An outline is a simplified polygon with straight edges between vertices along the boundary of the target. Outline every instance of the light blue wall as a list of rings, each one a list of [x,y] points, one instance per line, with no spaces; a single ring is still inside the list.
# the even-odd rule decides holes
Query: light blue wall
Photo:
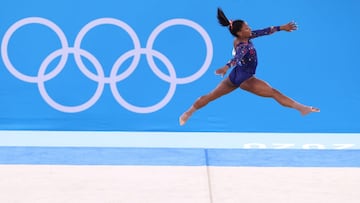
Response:
[[[8,0],[0,5],[0,36],[2,43],[0,70],[0,129],[21,130],[95,130],[118,131],[208,131],[253,132],[360,132],[360,90],[358,50],[360,43],[358,35],[360,3],[356,0],[323,2],[306,0],[289,2],[284,0],[266,1],[192,1],[188,0],[178,1],[153,0],[127,1],[104,0],[100,1],[41,1]],[[66,113],[62,107],[52,105],[41,96],[38,85],[41,80],[38,76],[41,65],[45,74],[53,72],[60,60],[60,56],[50,54],[61,48],[60,38],[47,27],[39,24],[31,24],[19,27],[10,37],[5,47],[10,28],[28,17],[39,17],[56,24],[64,34],[68,47],[76,47],[75,42],[79,32],[87,24],[101,18],[110,18],[114,21],[128,24],[138,37],[142,53],[133,73],[116,84],[118,91],[127,102],[149,113],[137,113],[119,104],[113,95],[108,80],[101,80],[104,84],[103,89],[99,89],[98,99],[82,109],[68,108],[86,103],[96,91],[98,84],[84,75],[78,67],[71,49],[66,49],[69,53],[64,69],[51,79],[45,78],[44,86],[47,93],[52,100],[66,107]],[[295,19],[299,26],[299,30],[292,33],[283,32],[253,40],[258,51],[259,63],[257,77],[265,80],[282,92],[300,102],[322,108],[320,113],[302,117],[296,111],[282,107],[272,100],[261,98],[243,91],[236,91],[212,103],[195,114],[183,128],[178,125],[178,116],[192,104],[198,97],[210,91],[222,80],[213,73],[219,67],[226,63],[231,56],[232,38],[227,29],[219,26],[216,19],[216,8],[221,6],[230,19],[242,18],[254,29],[258,29],[273,25],[280,25]],[[76,53],[81,53],[85,65],[93,74],[97,80],[94,62],[98,61],[98,70],[103,70],[105,76],[109,77],[114,64],[123,54],[134,49],[130,36],[127,32],[113,25],[101,25],[86,33],[80,46],[83,51],[75,50]],[[162,23],[178,18],[185,19],[187,25],[176,25],[164,28],[154,40],[153,51],[146,52],[155,55],[155,62],[164,74],[156,76],[149,67],[144,49],[151,34]],[[164,81],[168,75],[179,78],[187,78],[196,73],[204,63],[206,56],[210,59],[204,67],[206,71],[193,81],[173,80],[172,85]],[[6,54],[18,72],[31,77],[26,81],[21,80],[9,71]],[[133,57],[127,58],[117,73],[122,74],[130,64]],[[204,38],[208,35],[211,43],[206,44]],[[156,106],[168,94],[168,100]],[[51,63],[46,68],[44,61]],[[169,66],[173,65],[173,72]]]

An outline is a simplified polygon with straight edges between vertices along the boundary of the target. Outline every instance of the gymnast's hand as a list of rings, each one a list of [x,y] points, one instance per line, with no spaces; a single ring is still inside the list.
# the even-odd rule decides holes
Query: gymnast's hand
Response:
[[[284,25],[280,26],[280,30],[285,30],[283,31],[291,32],[298,29],[298,28],[295,22],[293,21],[291,22],[290,22]]]
[[[215,73],[217,75],[221,75],[222,78],[226,73],[229,68],[229,66],[227,65],[224,66],[216,70]]]

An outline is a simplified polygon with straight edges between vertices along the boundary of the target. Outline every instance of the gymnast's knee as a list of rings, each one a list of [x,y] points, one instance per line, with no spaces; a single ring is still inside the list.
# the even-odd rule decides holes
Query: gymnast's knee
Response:
[[[211,101],[209,95],[205,95],[200,97],[199,97],[195,103],[194,106],[196,109],[199,109],[205,106]]]
[[[270,88],[264,91],[259,92],[258,95],[262,96],[263,97],[268,97],[273,98],[277,97],[280,93],[278,90],[271,87]]]

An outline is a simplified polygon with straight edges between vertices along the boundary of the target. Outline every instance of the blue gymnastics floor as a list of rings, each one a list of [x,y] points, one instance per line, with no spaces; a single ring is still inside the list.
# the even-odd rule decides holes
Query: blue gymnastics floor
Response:
[[[264,149],[187,149],[165,148],[109,148],[87,147],[0,147],[0,164],[30,164],[35,165],[40,164],[53,165],[140,165],[173,166],[249,166],[272,167],[360,167],[360,150],[312,150],[294,149],[286,150]]]
[[[282,167],[360,167],[359,134],[287,134],[265,133],[169,133],[114,132],[48,132],[42,131],[38,132],[20,131],[1,131],[0,136],[0,164],[44,164],[67,165],[142,165],[175,166],[241,166]]]

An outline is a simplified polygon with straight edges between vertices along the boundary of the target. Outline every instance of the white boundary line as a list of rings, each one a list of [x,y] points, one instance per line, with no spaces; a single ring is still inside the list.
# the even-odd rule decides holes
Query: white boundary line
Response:
[[[154,148],[222,148],[226,149],[235,148],[252,148],[275,149],[360,149],[360,133],[249,133],[243,132],[239,133],[229,132],[124,132],[96,131],[0,131],[0,147],[11,146],[28,146],[51,147],[131,147]]]

